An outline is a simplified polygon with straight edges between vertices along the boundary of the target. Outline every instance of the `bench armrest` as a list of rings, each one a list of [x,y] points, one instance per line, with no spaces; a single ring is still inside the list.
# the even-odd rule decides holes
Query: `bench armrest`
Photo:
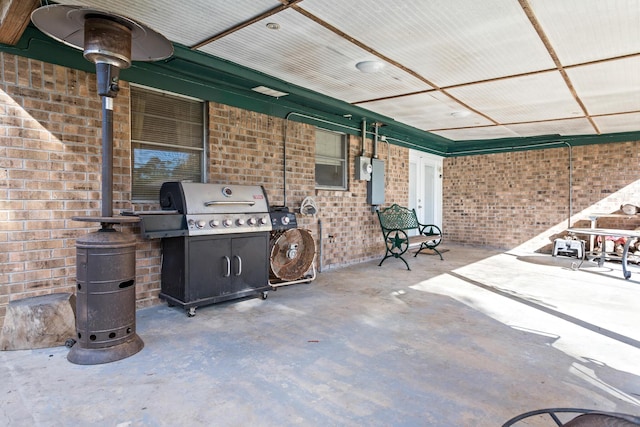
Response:
[[[423,224],[419,223],[419,225],[418,230],[421,235],[428,236],[438,236],[442,237],[442,232],[441,230],[437,225],[433,224]]]

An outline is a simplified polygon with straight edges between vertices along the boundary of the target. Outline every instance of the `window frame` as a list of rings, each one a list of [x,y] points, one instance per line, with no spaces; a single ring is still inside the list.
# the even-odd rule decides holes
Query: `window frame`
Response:
[[[348,191],[348,183],[349,171],[348,167],[349,153],[349,139],[346,133],[334,131],[318,127],[316,127],[316,135],[314,160],[315,189],[321,190]],[[319,157],[328,161],[328,162],[319,164],[329,165],[333,162],[338,162],[342,164],[342,185],[336,186],[318,183],[317,170]],[[317,153],[318,149],[318,132],[323,132],[329,134],[339,135],[342,146],[342,158],[318,155]]]
[[[208,153],[208,104],[205,100],[155,88],[138,84],[130,83],[130,170],[131,186],[130,191],[131,197],[131,201],[135,203],[157,203],[159,199],[149,199],[142,196],[138,197],[134,194],[135,180],[134,176],[135,164],[134,145],[141,147],[160,147],[166,149],[171,152],[188,152],[200,154],[200,182],[206,182],[207,176],[207,169],[206,169]],[[202,138],[201,145],[197,147],[187,146],[189,145],[172,144],[134,139],[133,134],[134,125],[133,120],[134,113],[133,108],[133,91],[139,90],[167,95],[174,98],[179,98],[200,103],[202,110]]]

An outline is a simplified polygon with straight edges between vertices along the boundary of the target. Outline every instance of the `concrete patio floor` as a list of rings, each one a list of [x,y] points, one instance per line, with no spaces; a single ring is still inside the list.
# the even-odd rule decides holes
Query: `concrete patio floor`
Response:
[[[587,261],[576,271],[577,259],[449,245],[443,261],[429,254],[407,259],[413,270],[407,271],[401,261],[389,258],[380,268],[375,261],[320,273],[314,282],[283,287],[269,293],[268,300],[252,299],[201,307],[192,319],[182,310],[161,305],[137,311],[137,332],[146,345],[142,351],[123,360],[102,365],[80,366],[66,361],[67,347],[33,350],[0,352],[0,425],[25,426],[498,426],[519,413],[547,407],[578,407],[640,415],[640,268],[631,265],[631,280],[623,280],[620,263],[607,263],[601,268]],[[548,419],[536,418],[518,425],[555,425]]]

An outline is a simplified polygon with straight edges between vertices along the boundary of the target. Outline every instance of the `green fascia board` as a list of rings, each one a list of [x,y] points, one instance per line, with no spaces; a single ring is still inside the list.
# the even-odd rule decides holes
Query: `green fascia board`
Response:
[[[389,143],[445,157],[474,155],[557,147],[618,142],[640,140],[640,132],[599,135],[567,136],[554,135],[500,139],[455,141],[397,122],[393,119],[351,104],[307,89],[213,56],[192,50],[174,43],[174,55],[166,60],[154,62],[134,62],[130,68],[121,71],[121,78],[126,81],[198,98],[277,117],[284,118],[354,135],[361,135],[361,120],[367,120],[368,138],[372,136],[373,122],[383,123],[378,134],[386,137]],[[81,51],[62,44],[45,35],[32,25],[29,25],[16,46],[0,45],[0,52],[6,52],[88,72],[95,73],[95,66],[84,58]],[[275,98],[255,92],[252,88],[260,85],[289,93],[281,98]]]
[[[455,157],[484,154],[488,154],[542,149],[581,146],[585,145],[602,144],[640,141],[640,132],[635,132],[626,132],[596,135],[575,135],[571,136],[559,135],[549,135],[530,137],[467,141],[460,141],[456,142],[450,146],[446,157]]]

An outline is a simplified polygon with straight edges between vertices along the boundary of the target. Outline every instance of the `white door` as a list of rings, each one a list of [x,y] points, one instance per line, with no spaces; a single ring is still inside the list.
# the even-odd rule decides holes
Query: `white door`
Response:
[[[442,158],[434,155],[413,150],[410,150],[409,178],[409,208],[415,209],[419,221],[424,224],[434,224],[441,227],[442,217]]]

